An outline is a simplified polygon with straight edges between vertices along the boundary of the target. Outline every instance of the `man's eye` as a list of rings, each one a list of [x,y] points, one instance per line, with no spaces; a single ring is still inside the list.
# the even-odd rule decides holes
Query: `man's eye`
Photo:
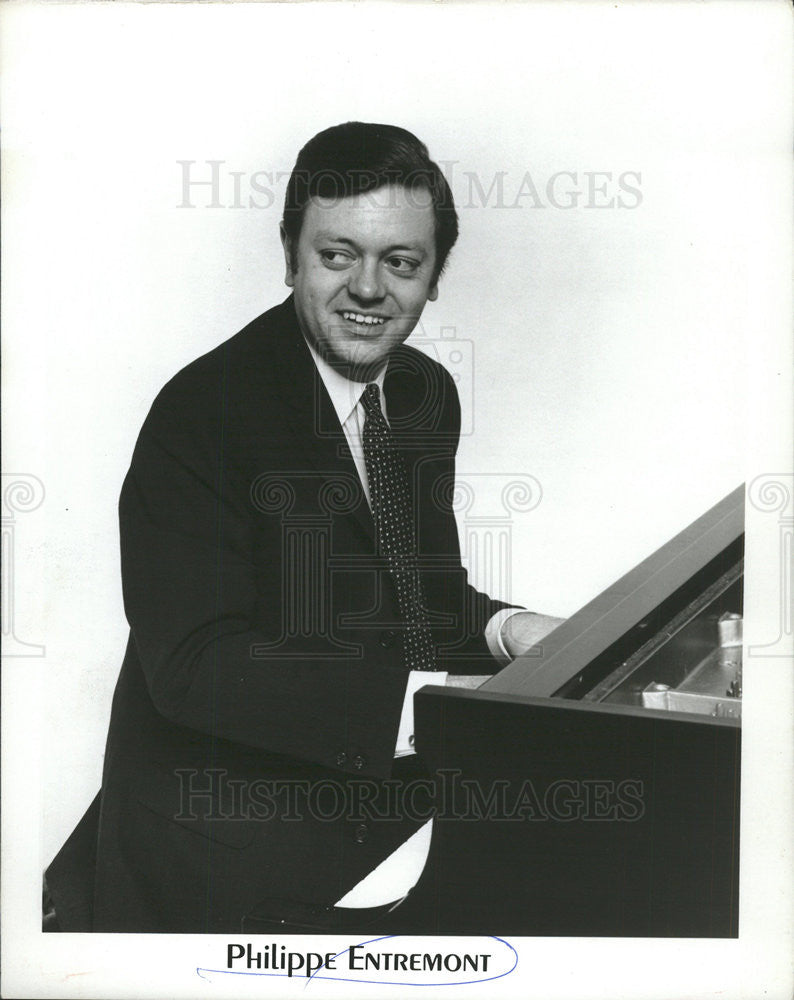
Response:
[[[330,266],[342,267],[347,265],[352,259],[350,254],[341,250],[330,249],[320,251],[321,260],[326,264]]]
[[[414,272],[419,266],[419,262],[408,258],[400,257],[389,257],[387,262],[391,269],[399,273],[409,274]]]

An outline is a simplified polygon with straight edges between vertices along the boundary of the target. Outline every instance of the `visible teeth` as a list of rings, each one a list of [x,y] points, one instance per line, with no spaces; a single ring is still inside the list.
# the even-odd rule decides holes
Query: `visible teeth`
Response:
[[[370,315],[365,315],[347,311],[342,313],[343,317],[347,320],[356,322],[357,324],[372,325],[380,325],[385,322],[384,318]]]

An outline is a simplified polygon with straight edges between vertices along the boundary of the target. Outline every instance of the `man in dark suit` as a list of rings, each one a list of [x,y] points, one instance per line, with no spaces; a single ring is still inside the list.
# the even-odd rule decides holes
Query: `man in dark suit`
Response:
[[[174,377],[158,395],[141,431],[120,499],[122,574],[130,637],[113,702],[100,796],[46,873],[60,929],[110,931],[239,931],[278,921],[301,928],[306,913],[339,914],[334,905],[425,826],[430,789],[412,747],[412,691],[424,681],[461,683],[493,671],[507,609],[466,583],[451,502],[461,412],[453,380],[443,368],[404,343],[436,289],[458,229],[452,194],[440,170],[414,135],[391,126],[348,123],[319,133],[302,149],[288,186],[282,232],[290,297]],[[526,635],[510,620],[508,652],[527,647],[549,624],[524,612]]]

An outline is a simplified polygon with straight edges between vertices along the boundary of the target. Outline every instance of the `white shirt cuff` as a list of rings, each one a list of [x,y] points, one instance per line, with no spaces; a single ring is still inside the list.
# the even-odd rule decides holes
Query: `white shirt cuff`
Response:
[[[414,745],[414,715],[413,696],[416,691],[426,685],[431,684],[446,685],[447,671],[410,671],[407,684],[399,727],[395,752],[395,758],[415,753]]]
[[[484,636],[489,650],[494,658],[503,666],[508,664],[513,659],[505,647],[501,637],[501,628],[509,618],[518,613],[526,613],[526,609],[517,607],[502,608],[494,614],[488,622],[485,629]]]

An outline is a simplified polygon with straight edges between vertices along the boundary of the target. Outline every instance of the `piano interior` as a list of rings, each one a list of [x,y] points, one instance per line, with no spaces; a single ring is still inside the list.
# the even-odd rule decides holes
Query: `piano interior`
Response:
[[[645,708],[700,714],[720,718],[741,718],[742,660],[742,562],[740,559],[729,571],[654,634],[631,656],[582,697],[584,701],[633,705]]]

